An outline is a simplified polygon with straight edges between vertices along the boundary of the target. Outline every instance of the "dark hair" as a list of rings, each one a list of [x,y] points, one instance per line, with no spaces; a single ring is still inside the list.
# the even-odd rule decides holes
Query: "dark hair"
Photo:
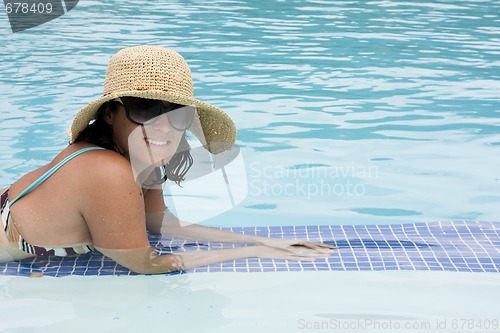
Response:
[[[146,185],[161,184],[168,180],[174,181],[180,187],[180,182],[185,180],[185,176],[193,164],[193,159],[190,153],[190,146],[186,138],[185,131],[182,136],[176,152],[172,157],[167,164],[156,168],[154,174],[153,184]],[[120,103],[106,102],[98,109],[96,119],[81,132],[73,142],[74,143],[84,141],[120,153],[117,147],[113,140],[113,135],[111,127],[104,119],[105,111],[109,108],[111,112],[118,112]]]

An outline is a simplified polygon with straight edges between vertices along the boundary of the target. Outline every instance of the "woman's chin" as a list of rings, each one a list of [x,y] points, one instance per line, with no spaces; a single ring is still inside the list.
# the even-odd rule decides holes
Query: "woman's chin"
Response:
[[[143,163],[150,166],[159,166],[167,164],[171,157],[170,155],[164,154],[156,154],[152,156],[150,156],[148,157],[143,160]]]
[[[169,154],[168,152],[166,153],[161,153],[163,154],[157,153],[159,154],[153,154],[153,158],[151,162],[152,165],[156,166],[160,166],[164,165],[168,163],[172,157],[172,154]]]
[[[136,168],[142,169],[147,168],[152,166],[154,167],[163,166],[169,162],[173,155],[169,151],[159,152],[150,150],[149,152],[145,151],[139,155],[131,156],[131,160],[132,164],[134,164]]]

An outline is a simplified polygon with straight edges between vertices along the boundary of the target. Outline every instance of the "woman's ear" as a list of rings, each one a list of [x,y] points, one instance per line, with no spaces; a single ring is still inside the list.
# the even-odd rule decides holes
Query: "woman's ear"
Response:
[[[108,104],[106,105],[103,113],[103,119],[107,124],[112,125],[113,123],[114,118],[114,114],[111,110],[111,106],[110,103],[106,103]]]

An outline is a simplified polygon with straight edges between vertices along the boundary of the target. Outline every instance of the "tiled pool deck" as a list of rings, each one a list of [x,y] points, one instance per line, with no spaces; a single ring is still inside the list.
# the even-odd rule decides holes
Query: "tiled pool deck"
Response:
[[[341,248],[328,258],[309,262],[249,258],[201,267],[187,272],[254,272],[303,271],[404,270],[458,271],[463,272],[500,272],[500,222],[460,221],[389,225],[356,225],[257,227],[246,227],[225,229],[242,233],[267,237],[308,239],[336,245]],[[23,261],[0,264],[0,275],[17,276],[28,276],[32,273],[42,273],[47,276],[90,275],[137,275],[95,251],[88,254],[72,257],[35,258]],[[216,243],[204,243],[161,237],[150,235],[150,242],[163,253],[230,248],[240,245]]]

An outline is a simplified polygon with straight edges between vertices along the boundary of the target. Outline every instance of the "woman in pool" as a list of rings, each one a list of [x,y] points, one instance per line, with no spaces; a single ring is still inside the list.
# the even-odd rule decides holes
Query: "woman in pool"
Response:
[[[312,260],[329,255],[334,247],[325,244],[303,241],[256,237],[194,225],[185,226],[165,208],[160,184],[167,178],[180,184],[193,162],[185,136],[188,129],[200,139],[206,149],[215,155],[231,148],[235,141],[236,131],[233,121],[222,110],[193,98],[193,87],[190,69],[184,59],[176,52],[156,46],[139,46],[124,49],[113,56],[108,65],[103,96],[92,102],[78,112],[68,133],[72,142],[56,156],[52,162],[22,177],[8,188],[1,190],[1,217],[5,233],[0,233],[0,262],[50,255],[62,256],[90,252],[94,248],[124,266],[136,272],[150,274],[189,269],[218,262],[248,257],[301,260]],[[228,242],[251,243],[256,245],[231,249],[180,253],[161,255],[148,243],[146,230],[201,240]]]

